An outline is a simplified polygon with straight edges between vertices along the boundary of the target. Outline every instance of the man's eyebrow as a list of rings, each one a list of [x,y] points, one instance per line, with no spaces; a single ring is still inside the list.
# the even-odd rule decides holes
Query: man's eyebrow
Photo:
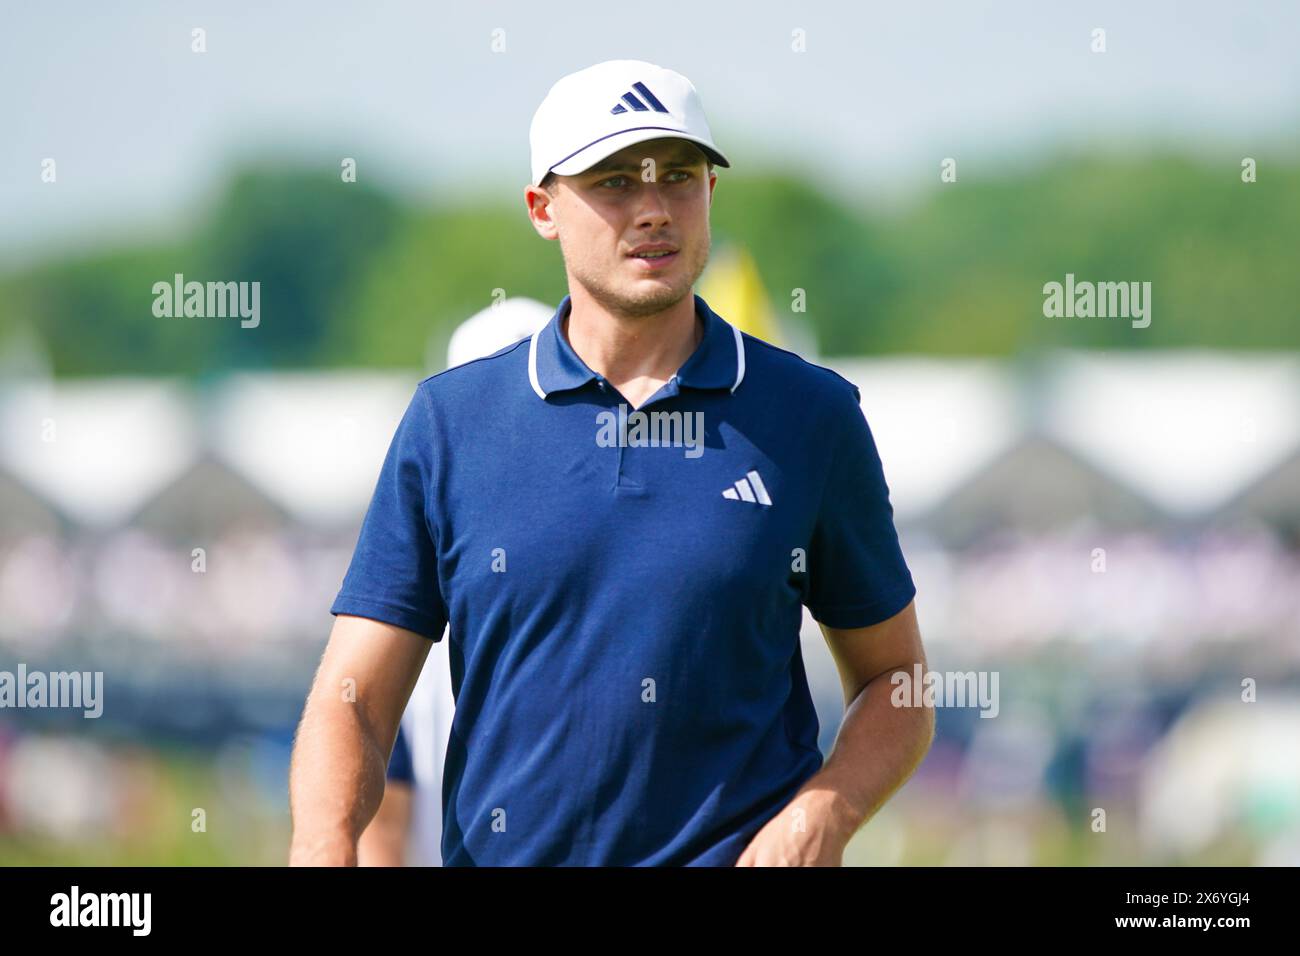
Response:
[[[641,162],[634,163],[626,161],[606,160],[588,169],[589,173],[609,172],[613,171],[622,172],[633,172],[641,170]],[[671,167],[679,167],[694,166],[704,162],[704,158],[695,154],[685,153],[680,153],[660,164]]]

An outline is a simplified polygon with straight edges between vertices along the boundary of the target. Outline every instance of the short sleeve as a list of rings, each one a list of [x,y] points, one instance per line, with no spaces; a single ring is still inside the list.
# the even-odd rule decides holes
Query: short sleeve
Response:
[[[408,740],[403,725],[399,724],[398,732],[388,765],[386,775],[388,780],[410,784],[414,782],[413,763]]]
[[[837,435],[808,556],[807,606],[815,619],[826,626],[840,628],[866,627],[883,621],[903,610],[916,594],[914,583],[900,547],[882,466],[870,428],[860,408],[860,391],[852,386],[853,404],[844,399],[829,430]]]
[[[436,545],[426,513],[427,492],[433,471],[433,439],[430,400],[423,389],[418,387],[396,430],[382,466],[380,475],[364,519],[351,563],[330,612],[372,618],[422,634],[434,641],[441,640],[449,615],[438,582]]]

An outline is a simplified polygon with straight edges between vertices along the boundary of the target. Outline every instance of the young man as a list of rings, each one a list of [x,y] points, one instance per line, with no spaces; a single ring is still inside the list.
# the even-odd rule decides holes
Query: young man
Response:
[[[684,76],[641,61],[610,61],[565,77],[552,88],[532,120],[528,214],[540,236],[560,243],[570,290],[549,322],[530,339],[421,381],[393,439],[346,578],[331,611],[338,616],[299,729],[291,773],[292,863],[353,863],[358,835],[376,811],[399,720],[428,649],[450,621],[449,655],[456,706],[445,767],[443,865],[839,865],[846,842],[915,769],[933,738],[933,709],[891,706],[890,674],[926,665],[913,606],[915,588],[897,541],[881,465],[854,386],[836,374],[734,329],[692,290],[708,258],[715,165],[731,165],[714,144],[697,93]],[[835,748],[824,765],[797,633],[805,603],[821,625],[840,671],[847,709]]]

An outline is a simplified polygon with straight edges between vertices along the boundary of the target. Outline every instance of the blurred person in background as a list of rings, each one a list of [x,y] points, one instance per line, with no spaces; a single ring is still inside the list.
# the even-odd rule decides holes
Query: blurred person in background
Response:
[[[387,771],[384,795],[374,819],[363,833],[358,845],[359,866],[441,866],[443,770],[454,709],[446,639],[433,644],[404,714]],[[530,336],[548,321],[554,309],[528,297],[513,297],[487,307],[458,326],[449,343],[447,361],[448,369],[491,354]]]

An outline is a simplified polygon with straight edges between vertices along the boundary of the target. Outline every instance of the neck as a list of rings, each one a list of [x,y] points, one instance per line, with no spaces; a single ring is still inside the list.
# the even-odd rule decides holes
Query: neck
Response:
[[[689,294],[664,311],[649,315],[628,315],[611,311],[585,293],[571,295],[571,308],[562,329],[575,353],[592,369],[618,388],[641,385],[652,392],[673,376],[694,352],[703,334],[703,322],[696,314],[693,294]]]

